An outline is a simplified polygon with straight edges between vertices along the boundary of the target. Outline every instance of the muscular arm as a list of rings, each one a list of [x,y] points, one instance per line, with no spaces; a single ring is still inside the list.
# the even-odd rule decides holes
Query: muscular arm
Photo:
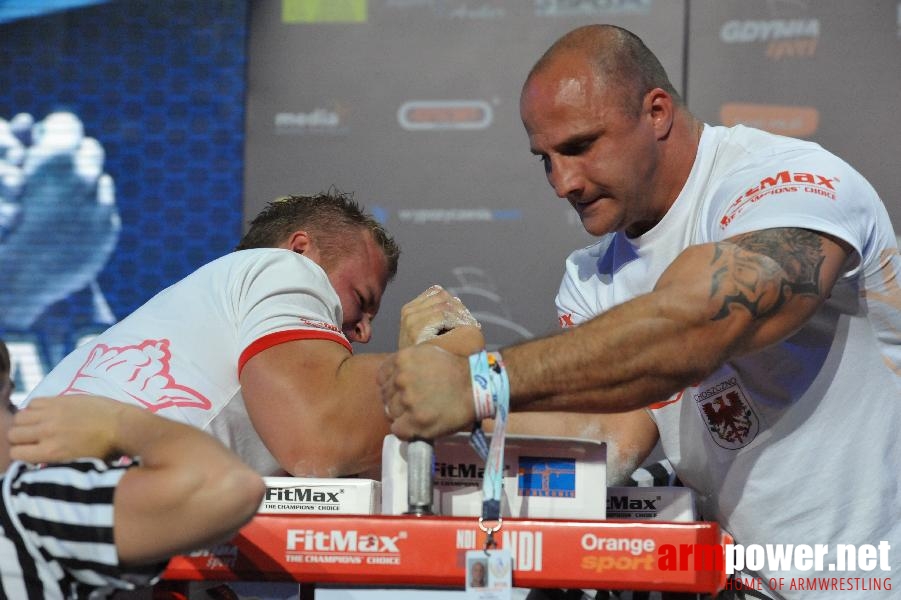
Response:
[[[620,305],[575,328],[557,334],[501,349],[509,376],[512,411],[563,411],[604,413],[620,413],[649,406],[708,376],[727,359],[763,348],[797,331],[828,296],[851,250],[847,245],[824,235],[801,229],[772,229],[745,234],[720,242],[688,247],[661,276],[653,291]],[[385,364],[380,377],[389,411],[396,417],[390,430],[403,439],[418,436],[432,438],[469,427],[474,418],[467,359],[423,348],[412,348],[399,353]]]
[[[141,423],[150,413],[136,407],[126,406],[135,418],[123,421],[121,427],[122,447],[126,453],[140,456],[143,464],[137,469],[132,469],[122,477],[114,498],[115,538],[121,562],[127,564],[154,561],[230,539],[240,527],[254,515],[260,504],[265,488],[261,478],[210,435],[193,427],[161,418],[166,423]]]
[[[16,416],[9,434],[14,459],[32,462],[62,462],[84,457],[140,456],[141,464],[128,470],[121,478],[114,494],[114,537],[120,561],[125,565],[155,562],[227,539],[254,514],[262,498],[264,487],[261,478],[216,440],[196,428],[157,416],[148,411],[101,397],[72,395],[52,398],[37,398]]]
[[[517,410],[569,410],[607,412],[638,408],[663,399],[710,374],[728,358],[752,352],[783,339],[801,327],[827,297],[851,249],[827,236],[802,229],[769,229],[737,236],[725,241],[687,248],[665,271],[652,292],[617,306],[580,326],[549,338],[529,342],[503,350],[511,382],[512,403]]]
[[[335,477],[359,473],[379,464],[382,443],[389,426],[376,382],[378,368],[387,354],[352,354],[340,344],[323,340],[288,341],[263,351],[247,361],[241,374],[241,384],[246,406],[254,427],[272,454],[287,472],[301,476]],[[478,328],[465,326],[455,329],[425,343],[457,351],[473,352],[485,343]]]

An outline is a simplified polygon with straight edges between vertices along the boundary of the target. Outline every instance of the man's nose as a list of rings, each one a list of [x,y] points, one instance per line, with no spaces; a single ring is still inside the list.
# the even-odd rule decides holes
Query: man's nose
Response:
[[[354,327],[352,334],[352,342],[367,343],[371,340],[371,324],[369,316],[364,316]]]
[[[552,159],[552,164],[547,176],[550,184],[559,198],[572,200],[580,198],[584,190],[584,180],[579,169],[573,163],[573,161],[564,157]]]

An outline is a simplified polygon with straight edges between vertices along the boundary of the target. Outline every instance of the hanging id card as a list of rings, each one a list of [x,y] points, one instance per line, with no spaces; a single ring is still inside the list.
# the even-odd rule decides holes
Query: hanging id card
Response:
[[[510,600],[512,588],[512,557],[510,551],[505,549],[492,549],[490,550],[471,550],[466,552],[466,590],[468,598],[483,600]]]

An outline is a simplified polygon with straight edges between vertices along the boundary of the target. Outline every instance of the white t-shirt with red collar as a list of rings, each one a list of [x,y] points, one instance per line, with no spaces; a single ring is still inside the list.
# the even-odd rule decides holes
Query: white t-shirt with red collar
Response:
[[[338,297],[320,266],[300,254],[281,249],[254,249],[231,253],[206,265],[153,297],[136,311],[63,359],[42,381],[28,397],[75,393],[99,394],[146,408],[162,416],[199,427],[215,436],[261,474],[275,474],[282,471],[257,434],[247,414],[239,380],[240,370],[251,357],[263,350],[285,341],[311,339],[331,340],[352,350],[349,342],[341,331],[342,311]]]
[[[739,126],[731,128],[706,126],[689,179],[669,212],[658,225],[637,239],[614,233],[570,255],[556,301],[561,324],[575,326],[618,304],[651,291],[660,275],[686,246],[723,240],[745,232],[778,227],[797,227],[827,233],[850,244],[855,255],[827,301],[801,330],[778,344],[749,356],[731,360],[702,382],[648,408],[660,432],[661,446],[683,483],[697,491],[703,518],[717,521],[742,544],[830,544],[825,564],[835,561],[836,544],[892,544],[891,565],[896,574],[901,568],[901,496],[897,465],[901,465],[901,331],[901,265],[896,238],[882,202],[864,178],[843,161],[814,144]],[[780,571],[763,567],[761,577],[864,577],[891,576],[890,572],[817,573],[792,569]],[[866,591],[827,591],[844,599],[868,597]],[[787,598],[809,592],[778,591]]]

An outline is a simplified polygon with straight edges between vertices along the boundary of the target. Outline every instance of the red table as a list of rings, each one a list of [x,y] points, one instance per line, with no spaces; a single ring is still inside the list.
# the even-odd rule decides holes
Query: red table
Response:
[[[163,578],[170,580],[263,581],[294,581],[309,584],[464,587],[464,558],[467,550],[483,548],[486,535],[473,517],[259,515],[246,525],[231,543],[171,559]],[[565,588],[673,591],[715,593],[723,588],[726,577],[721,561],[695,566],[686,551],[697,549],[722,553],[723,545],[732,541],[714,522],[582,521],[507,519],[496,536],[498,547],[510,549],[514,558],[513,585],[522,588]],[[684,561],[665,560],[681,553]]]

